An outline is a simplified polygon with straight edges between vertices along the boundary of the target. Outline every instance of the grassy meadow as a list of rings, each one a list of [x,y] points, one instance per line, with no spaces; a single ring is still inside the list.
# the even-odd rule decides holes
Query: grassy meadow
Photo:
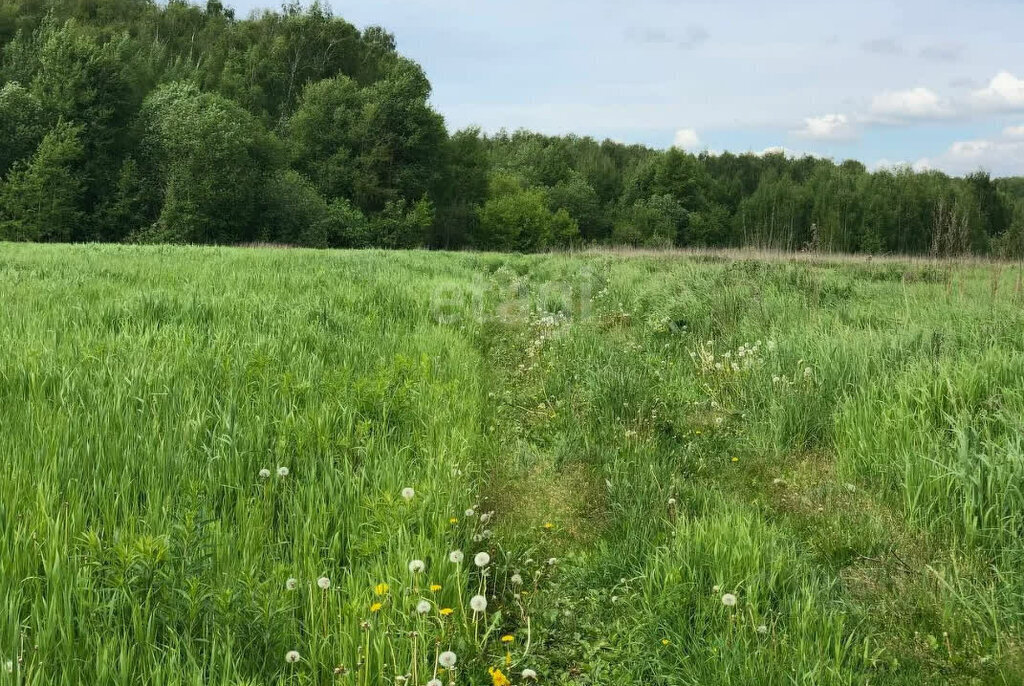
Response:
[[[1024,302],[1018,266],[983,263],[762,259],[741,255],[612,254],[544,255],[0,244],[0,684],[616,685],[1021,684],[1024,680]]]

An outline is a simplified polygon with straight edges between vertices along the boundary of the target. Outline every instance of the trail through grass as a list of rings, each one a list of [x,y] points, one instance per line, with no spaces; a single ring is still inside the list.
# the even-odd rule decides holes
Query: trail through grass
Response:
[[[532,256],[105,246],[0,246],[0,683],[25,684],[449,684],[588,684],[1015,684],[1024,680],[1021,634],[1024,615],[1024,309],[1015,271],[978,264],[749,260],[738,257],[603,254]]]

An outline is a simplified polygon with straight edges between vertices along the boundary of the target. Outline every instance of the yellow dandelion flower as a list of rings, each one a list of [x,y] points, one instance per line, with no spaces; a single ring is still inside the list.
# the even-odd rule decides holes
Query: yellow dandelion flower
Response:
[[[435,592],[435,593],[441,590],[442,586],[438,584],[431,584],[429,588],[431,592]]]
[[[739,458],[734,456],[734,457],[731,458],[731,460],[734,464],[735,463],[739,461]]]
[[[455,611],[451,608],[443,608],[439,610],[440,614],[445,617],[450,616]]]
[[[702,435],[702,431],[701,430],[697,430],[693,433],[695,433],[695,435]]]
[[[662,645],[667,646],[671,643],[670,642],[669,639],[665,638],[664,637],[661,641]]]
[[[487,670],[491,676],[493,686],[511,686],[511,683],[507,677],[498,669],[492,667]]]
[[[371,613],[375,613],[381,610],[383,606],[381,602],[374,602],[370,607],[370,611]]]
[[[508,634],[501,637],[501,641],[504,643],[509,643],[513,642],[516,638],[512,635]]]
[[[380,596],[386,595],[389,591],[389,585],[385,583],[380,583],[375,586],[374,591],[375,595]]]
[[[548,522],[543,525],[544,530],[545,529],[550,530],[554,527],[553,523],[549,522]]]
[[[458,519],[454,517],[453,517],[449,519],[449,523],[452,524],[456,524],[458,521]]]

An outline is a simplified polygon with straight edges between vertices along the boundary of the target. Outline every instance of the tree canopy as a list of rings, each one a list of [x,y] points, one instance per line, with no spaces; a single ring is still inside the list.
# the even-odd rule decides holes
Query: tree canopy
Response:
[[[1024,179],[993,179],[982,170],[963,178],[905,168],[870,172],[860,162],[768,154],[693,154],[575,136],[546,136],[526,131],[485,135],[475,128],[450,133],[429,103],[430,83],[420,67],[397,52],[395,38],[380,26],[360,30],[317,3],[304,7],[294,3],[241,18],[217,0],[201,6],[178,0],[0,0],[0,240],[77,241],[145,241],[232,244],[259,241],[319,247],[427,247],[532,251],[575,245],[608,243],[641,246],[749,246],[858,252],[1024,255]]]

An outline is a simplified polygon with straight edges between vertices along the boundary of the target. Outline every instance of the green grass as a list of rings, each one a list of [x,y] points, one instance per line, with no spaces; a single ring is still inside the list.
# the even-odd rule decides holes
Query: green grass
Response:
[[[1024,305],[1016,269],[973,263],[754,260],[738,255],[509,255],[0,244],[0,684],[369,684],[502,683],[494,667],[520,685],[522,669],[535,669],[540,684],[1020,684],[1024,676]],[[458,654],[455,671],[435,666],[445,649]],[[469,609],[475,594],[487,596],[486,612]],[[492,560],[481,570],[472,558],[485,550]]]

